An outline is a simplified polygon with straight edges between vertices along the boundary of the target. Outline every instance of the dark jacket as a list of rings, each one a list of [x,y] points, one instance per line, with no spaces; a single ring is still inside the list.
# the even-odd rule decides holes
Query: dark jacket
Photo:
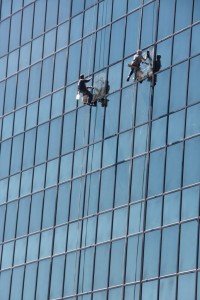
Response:
[[[78,89],[81,93],[83,90],[83,92],[87,90],[86,83],[90,81],[92,79],[80,79],[78,83]]]

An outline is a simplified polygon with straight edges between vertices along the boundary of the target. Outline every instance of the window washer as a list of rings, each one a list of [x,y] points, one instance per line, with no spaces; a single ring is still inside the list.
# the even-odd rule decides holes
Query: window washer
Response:
[[[92,88],[92,86],[87,87],[86,84],[88,82],[92,79],[91,78],[87,79],[85,79],[85,75],[83,74],[81,74],[79,78],[78,85],[78,92],[83,94],[83,96],[86,95],[88,96],[88,104],[90,105],[92,103],[93,95],[88,89],[88,88]]]
[[[156,58],[155,62],[154,63],[154,70],[152,71],[157,72],[160,70],[161,66],[161,55],[157,55]]]
[[[142,50],[138,50],[134,56],[133,55],[133,60],[130,65],[129,63],[128,65],[131,69],[131,70],[127,78],[127,80],[128,82],[130,78],[133,73],[134,73],[135,77],[134,80],[138,79],[137,78],[137,72],[140,71],[140,64],[145,62],[146,59],[142,56]]]

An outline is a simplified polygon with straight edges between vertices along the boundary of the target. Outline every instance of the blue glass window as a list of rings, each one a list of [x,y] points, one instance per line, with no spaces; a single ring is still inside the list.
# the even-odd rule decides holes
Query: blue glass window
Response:
[[[111,208],[113,205],[114,186],[115,169],[113,166],[112,168],[106,169],[102,171],[101,178],[101,190],[99,204],[99,210],[102,211]]]
[[[79,58],[80,58],[81,44],[80,42],[79,42],[75,44],[71,46],[70,46],[69,50],[68,61],[67,81],[67,85],[68,84],[76,80],[78,80],[79,76],[79,64],[80,64],[79,60],[76,59]],[[75,100],[75,96],[74,94],[74,98]],[[73,63],[76,62],[76,64]]]
[[[180,211],[180,192],[174,192],[176,193],[169,194],[164,197],[164,204],[163,219],[163,223],[164,225],[177,222],[179,221]]]
[[[48,154],[48,159],[51,159],[58,156],[60,151],[61,133],[62,118],[58,118],[50,122],[50,130],[49,137]]]
[[[46,19],[45,30],[51,29],[53,27],[57,25],[57,21],[58,7],[58,0],[48,0],[47,2],[46,15]]]
[[[56,29],[54,29],[50,31],[45,34],[44,39],[44,47],[43,56],[45,57],[53,53],[54,53],[55,49],[56,32]]]
[[[148,196],[152,196],[157,194],[162,193],[163,189],[164,173],[164,168],[165,154],[165,150],[162,150],[158,151],[151,153],[150,158],[150,166],[149,175],[148,192]]]
[[[70,36],[70,43],[71,43],[81,38],[82,34],[82,28],[83,18],[83,14],[79,14],[79,15],[71,19]]]
[[[176,273],[177,268],[178,252],[179,233],[179,229],[178,226],[173,226],[171,227],[165,228],[162,233],[162,239],[161,258],[161,271],[160,269],[161,276],[168,274]]]
[[[37,164],[46,161],[47,157],[47,149],[48,137],[49,125],[47,122],[46,124],[39,126],[37,132],[37,139],[35,155],[35,163]]]
[[[175,142],[180,141],[183,139],[184,135],[184,130],[185,114],[185,110],[183,110],[169,115],[168,134],[168,143],[170,144]]]
[[[11,239],[15,237],[16,223],[17,212],[17,208],[18,204],[17,201],[13,201],[15,202],[12,202],[7,205],[6,218],[5,228],[4,239],[5,241]]]
[[[18,211],[17,229],[16,237],[17,236],[22,236],[27,234],[28,230],[29,217],[30,205],[30,197],[27,197],[20,199]]]
[[[187,79],[188,63],[186,62],[173,67],[172,72],[171,86],[170,101],[170,111],[173,111],[181,108],[185,106],[186,101],[187,85]],[[181,82],[182,89],[177,89],[177,82]]]
[[[39,300],[43,300],[48,298],[48,291],[49,281],[50,263],[50,259],[48,259],[39,262],[38,271],[37,283],[36,298]]]
[[[109,255],[109,251],[110,245],[108,244],[103,244],[105,245],[101,245],[96,248],[95,270],[94,275],[94,289],[98,289],[107,287],[108,273]]]
[[[191,24],[192,20],[192,12],[193,4],[191,1],[183,0],[177,0],[176,6],[176,10],[175,27],[175,31],[177,31]]]
[[[183,147],[182,143],[178,143],[178,144],[167,148],[166,168],[166,172],[165,189],[166,191],[175,189],[180,187],[181,186],[182,170],[182,155],[183,157],[182,148]]]
[[[109,285],[112,286],[119,284],[122,284],[123,280],[123,276],[124,260],[125,241],[123,240],[118,240],[120,241],[113,242],[111,248],[111,253],[110,270]]]
[[[32,196],[31,207],[30,220],[29,229],[29,233],[40,230],[41,224],[42,213],[43,201],[43,193],[41,192],[39,193],[37,193]]]
[[[110,57],[109,62],[110,64],[117,61],[121,59],[123,55],[123,48],[124,44],[123,43],[119,43],[119,40],[122,41],[124,37],[125,22],[125,18],[124,18],[120,20],[114,23],[113,23],[111,32],[110,51]],[[124,3],[126,2],[122,2],[120,3]]]
[[[165,37],[169,35],[173,32],[174,17],[175,5],[175,0],[171,0],[167,1],[161,1],[160,3],[159,16],[158,39],[164,38]]]
[[[160,243],[160,231],[158,230],[156,231],[150,232],[145,235],[145,240],[144,257],[143,276],[144,279],[158,276],[159,261]],[[151,299],[153,299],[152,296]]]
[[[38,61],[42,58],[43,44],[43,36],[41,36],[37,38],[32,41],[32,47],[31,58],[31,62],[32,64]]]
[[[126,282],[133,282],[137,280],[139,280],[140,276],[141,261],[142,249],[142,236],[140,235],[135,235],[137,236],[130,237],[128,240],[127,256],[126,267]]]
[[[184,271],[197,268],[196,267],[197,249],[197,244],[198,226],[198,222],[195,221],[191,222],[185,223],[181,225],[180,234],[180,246],[179,267],[179,272]]]
[[[198,137],[199,138],[194,138],[187,141],[186,140],[185,147],[184,167],[184,172],[183,183],[184,185],[188,185],[200,181],[200,155],[199,157],[200,138]]]
[[[8,176],[9,170],[10,161],[6,158],[10,157],[11,153],[11,140],[8,140],[2,143],[1,144],[0,161],[1,168],[0,169],[0,178],[7,176]]]
[[[200,91],[199,86],[198,75],[197,75],[199,71],[200,65],[200,56],[194,57],[196,58],[191,59],[190,65],[189,82],[188,99],[188,103],[193,103],[197,102],[200,98]]]
[[[0,23],[0,40],[5,42],[1,43],[0,48],[0,55],[2,56],[8,52],[9,35],[10,23],[10,19],[6,19],[6,20]],[[14,22],[13,20],[12,22]],[[13,48],[14,50],[14,47]]]
[[[12,150],[11,167],[10,172],[11,174],[17,172],[21,170],[22,153],[23,149],[23,134],[22,134],[20,135],[19,135],[14,138],[13,139]]]
[[[64,264],[65,256],[58,256],[60,257],[55,257],[53,260],[52,267],[51,280],[50,297],[51,299],[56,298],[62,297],[63,278],[64,276]]]
[[[32,31],[33,13],[34,8],[33,4],[31,5],[30,5],[25,8],[24,7],[23,14],[22,26],[21,39],[21,44],[23,44],[29,41],[32,37]]]
[[[16,48],[20,45],[20,39],[21,25],[22,11],[19,11],[19,12],[13,15],[11,19],[11,29],[10,36],[9,51],[11,51]]]
[[[17,108],[24,105],[27,101],[27,93],[28,89],[29,75],[28,77],[29,70],[27,69],[18,74],[17,90],[16,95],[16,108]]]
[[[59,5],[59,23],[63,22],[64,21],[69,18],[70,14],[70,10],[71,0],[60,0]]]
[[[131,197],[131,201],[135,201],[143,198],[144,196],[146,185],[146,156],[142,156],[138,158],[133,160],[133,169],[132,180]]]
[[[44,201],[43,210],[43,215],[42,226],[43,230],[45,228],[51,227],[54,225],[55,213],[56,201],[56,197],[57,193],[56,188],[52,188],[45,191]]]
[[[25,272],[24,284],[23,295],[24,299],[34,300],[35,294],[36,277],[37,273],[37,263],[33,263],[35,264],[30,264],[26,265]]]
[[[44,60],[43,63],[42,70],[41,87],[41,96],[43,96],[51,92],[52,90],[53,73],[54,63],[54,56],[50,56],[50,57]]]
[[[178,278],[178,300],[185,300],[189,299],[194,300],[195,298],[195,281],[196,283],[195,276],[197,274],[193,273],[192,274],[180,275]]]

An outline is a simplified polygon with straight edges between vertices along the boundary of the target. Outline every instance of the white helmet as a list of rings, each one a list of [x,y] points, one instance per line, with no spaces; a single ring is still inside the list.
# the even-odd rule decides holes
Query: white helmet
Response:
[[[142,50],[137,50],[137,54],[140,55],[142,54]]]

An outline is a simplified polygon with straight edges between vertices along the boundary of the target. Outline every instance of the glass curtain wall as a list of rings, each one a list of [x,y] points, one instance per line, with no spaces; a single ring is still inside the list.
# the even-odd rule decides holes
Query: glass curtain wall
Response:
[[[200,58],[200,0],[64,0],[2,0],[0,10],[0,254],[0,298],[4,300],[46,300],[51,299],[90,300],[196,300],[200,299],[199,250],[200,147],[200,97],[199,80]],[[152,50],[161,57],[162,67],[156,75],[156,85],[152,87],[149,81],[144,80],[142,84],[133,84],[132,80],[126,81],[129,71],[128,64],[138,49]],[[95,107],[85,106],[76,99],[78,78],[81,73],[92,78],[91,85],[101,76],[107,78],[110,88],[107,97],[109,101],[106,109],[99,104]]]

